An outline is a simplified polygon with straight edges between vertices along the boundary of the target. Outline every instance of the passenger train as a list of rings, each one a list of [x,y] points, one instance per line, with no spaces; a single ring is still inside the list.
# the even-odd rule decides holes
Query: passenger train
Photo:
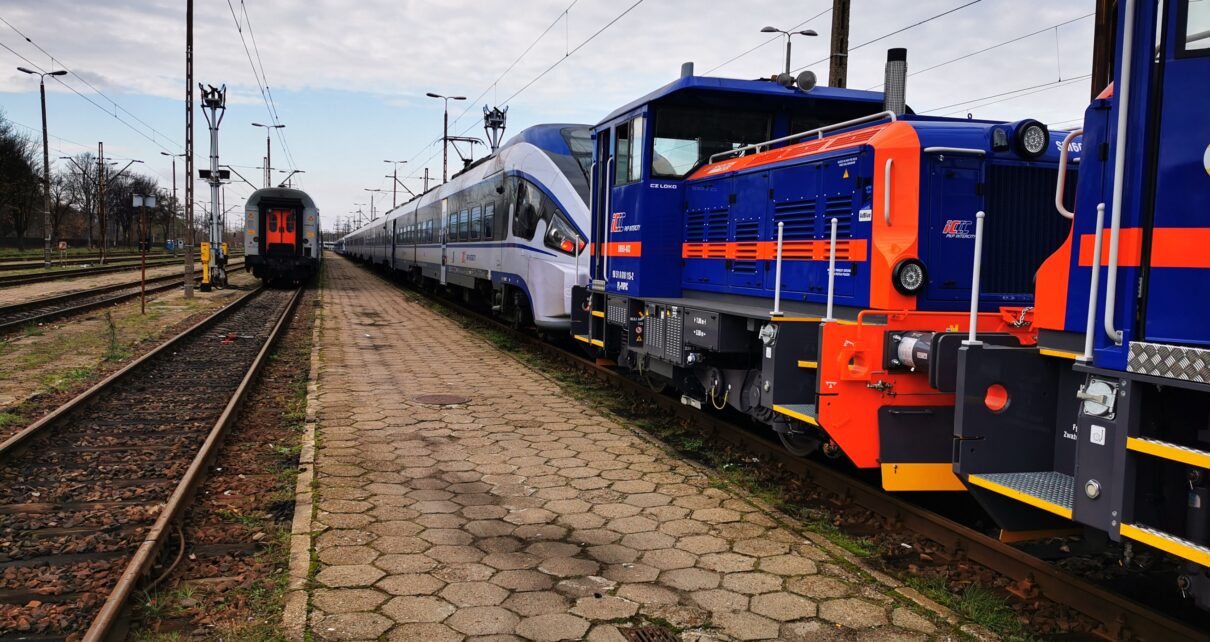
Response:
[[[337,241],[337,252],[379,266],[422,286],[451,288],[461,293],[468,301],[491,305],[493,311],[519,328],[534,325],[544,330],[566,333],[570,326],[571,287],[585,282],[587,276],[588,176],[592,148],[587,125],[551,124],[527,128],[501,146],[497,152],[478,161],[440,187],[436,187]]]
[[[300,190],[279,187],[258,189],[248,198],[245,208],[245,269],[267,284],[288,284],[305,282],[318,272],[322,254],[319,212],[314,202],[308,194]]]

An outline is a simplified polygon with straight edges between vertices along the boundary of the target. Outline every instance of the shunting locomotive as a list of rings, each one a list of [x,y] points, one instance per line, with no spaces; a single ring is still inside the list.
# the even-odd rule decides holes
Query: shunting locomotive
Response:
[[[905,50],[890,50],[884,93],[814,86],[811,75],[774,82],[700,77],[688,74],[611,114],[593,129],[591,282],[573,293],[573,335],[603,357],[680,391],[685,404],[738,411],[770,427],[793,453],[845,454],[860,468],[881,469],[884,487],[896,490],[962,490],[952,469],[953,413],[957,353],[974,317],[977,337],[991,344],[1032,345],[1033,274],[1067,231],[1052,207],[1061,138],[1033,119],[1010,123],[913,115],[904,102]],[[983,283],[973,316],[968,314],[978,225],[997,241],[984,249]]]
[[[1067,238],[1044,262],[1038,274],[1034,324],[1039,332],[1036,346],[969,345],[959,351],[956,471],[987,510],[1005,529],[1032,530],[1080,524],[1124,543],[1127,556],[1137,542],[1183,559],[1176,588],[1202,608],[1210,608],[1210,335],[1210,120],[1205,115],[1210,95],[1210,3],[1188,0],[1160,3],[1125,0],[1117,6],[1114,81],[1084,112],[1082,160],[1073,212],[1060,203]],[[1002,242],[989,233],[988,243]]]
[[[245,269],[267,284],[303,283],[317,273],[322,254],[319,211],[311,197],[303,191],[289,188],[279,187],[258,189],[247,200],[245,208]]]

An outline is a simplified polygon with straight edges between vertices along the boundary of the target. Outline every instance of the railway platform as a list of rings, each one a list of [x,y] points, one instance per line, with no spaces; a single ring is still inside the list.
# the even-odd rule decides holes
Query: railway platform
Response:
[[[713,640],[911,640],[961,638],[968,625],[949,612],[754,499],[721,487],[709,470],[680,458],[646,436],[561,393],[556,383],[402,291],[334,255],[327,263],[316,371],[308,413],[316,430],[313,471],[306,447],[292,550],[292,577],[284,624],[297,640],[309,631],[314,640],[377,640],[439,642],[449,640],[581,640],[623,642],[628,639]],[[668,638],[625,637],[625,629],[656,625],[677,632]]]

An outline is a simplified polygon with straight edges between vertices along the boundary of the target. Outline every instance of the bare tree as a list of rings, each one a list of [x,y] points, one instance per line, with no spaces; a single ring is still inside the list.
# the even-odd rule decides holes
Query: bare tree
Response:
[[[24,250],[24,239],[40,209],[38,204],[42,193],[40,176],[37,170],[37,146],[26,136],[17,133],[10,122],[0,112],[0,234],[6,235],[10,232],[16,236],[18,247]]]
[[[94,245],[94,230],[97,213],[97,198],[98,188],[96,155],[90,152],[84,152],[73,156],[67,170],[71,196],[71,203],[84,216],[87,240],[90,247]]]
[[[65,171],[53,172],[50,184],[52,239],[58,240],[62,238],[63,227],[67,220],[75,211],[72,206],[73,196],[70,175]]]

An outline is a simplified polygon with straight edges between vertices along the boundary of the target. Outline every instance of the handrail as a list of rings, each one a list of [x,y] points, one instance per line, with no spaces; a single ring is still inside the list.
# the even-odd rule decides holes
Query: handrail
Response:
[[[976,338],[978,314],[978,308],[980,293],[981,261],[985,212],[980,210],[976,215],[975,242],[973,260],[969,328],[968,339],[963,341],[963,345],[982,345],[981,341]]]
[[[780,316],[783,314],[780,307],[783,246],[784,221],[777,222],[777,237],[776,252],[775,275],[774,309],[770,312],[771,316]]]
[[[1105,210],[1105,203],[1098,203],[1096,221],[1094,230],[1095,238],[1093,252],[1092,271],[1090,281],[1090,292],[1086,320],[1086,332],[1083,356],[1079,357],[1082,362],[1091,362],[1094,342],[1093,335],[1095,326],[1096,306],[1099,293],[1099,281],[1103,235],[1103,229]]]
[[[613,169],[614,165],[612,156],[608,156],[605,161],[605,182],[604,187],[605,193],[604,206],[605,242],[602,246],[601,251],[603,258],[603,263],[602,276],[607,288],[609,279],[608,269],[609,263],[608,247],[611,236],[612,220],[611,206],[612,186],[611,170]]]
[[[1069,152],[1069,144],[1075,137],[1084,134],[1084,129],[1077,129],[1070,132],[1064,139],[1061,145],[1061,151],[1060,155],[1055,197],[1055,204],[1056,208],[1061,215],[1068,219],[1074,219],[1074,212],[1067,210],[1064,204],[1068,156]]]
[[[923,153],[930,154],[934,153],[941,154],[947,153],[958,154],[967,154],[979,156],[985,156],[987,152],[983,149],[939,146],[933,146],[922,149]]]
[[[1130,78],[1132,66],[1131,61],[1133,45],[1133,26],[1136,0],[1126,0],[1125,11],[1126,20],[1124,25],[1122,62],[1120,87],[1115,90],[1118,103],[1116,107],[1118,111],[1117,116],[1113,186],[1110,233],[1109,263],[1107,274],[1104,321],[1103,325],[1106,333],[1115,343],[1121,345],[1123,338],[1123,332],[1116,329],[1114,321],[1115,312],[1119,245],[1120,236],[1126,150],[1127,119],[1131,86]]]
[[[884,221],[887,226],[891,226],[891,173],[893,165],[893,158],[887,158],[884,168]]]
[[[867,122],[888,119],[893,123],[898,119],[893,111],[884,111],[878,113],[820,127],[815,129],[770,140],[761,143],[753,144],[731,150],[715,153],[709,157],[708,164],[716,162],[716,158],[732,155],[741,155],[745,152],[755,149],[759,151],[762,147],[795,140],[816,134],[821,140],[825,132],[836,130]]]
[[[589,179],[590,183],[589,188],[589,237],[591,240],[592,232],[592,221],[595,220],[593,214],[594,205],[597,203],[597,197],[595,193],[596,179],[596,174],[598,161],[593,160],[590,166]],[[589,269],[589,283],[593,280],[595,267],[599,267],[600,263],[600,257],[598,252],[596,257],[590,257],[591,261]],[[577,259],[579,258],[577,252]]]
[[[829,257],[828,276],[827,304],[825,322],[834,320],[833,313],[835,268],[838,222],[838,218],[832,217],[831,223]]]

